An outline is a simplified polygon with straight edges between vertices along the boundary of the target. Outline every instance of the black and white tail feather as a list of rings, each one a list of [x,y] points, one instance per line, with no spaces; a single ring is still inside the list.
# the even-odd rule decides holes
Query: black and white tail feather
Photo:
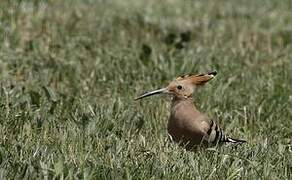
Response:
[[[207,133],[209,137],[208,138],[208,142],[213,144],[228,143],[244,143],[247,141],[243,140],[232,138],[225,134],[221,128],[212,120],[211,121],[210,128]]]

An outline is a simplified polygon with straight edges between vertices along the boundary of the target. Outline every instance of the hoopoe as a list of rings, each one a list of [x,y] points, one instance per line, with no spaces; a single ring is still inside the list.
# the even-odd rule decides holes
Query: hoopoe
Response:
[[[184,146],[189,149],[197,145],[204,144],[209,145],[207,144],[230,143],[243,143],[247,141],[243,140],[240,140],[232,138],[225,134],[220,128],[216,122],[204,114],[198,111],[196,107],[193,102],[192,96],[197,87],[201,86],[216,76],[217,72],[213,70],[213,72],[205,74],[193,74],[180,76],[173,81],[165,88],[160,89],[145,93],[135,99],[138,100],[150,96],[158,94],[168,94],[173,96],[172,98],[170,118],[169,119],[167,128],[169,134],[174,141]]]

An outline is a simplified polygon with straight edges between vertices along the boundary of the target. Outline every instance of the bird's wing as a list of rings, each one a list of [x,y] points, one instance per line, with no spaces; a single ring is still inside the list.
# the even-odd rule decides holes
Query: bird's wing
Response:
[[[223,130],[219,127],[218,123],[214,122],[216,121],[212,119],[210,119],[207,117],[206,117],[203,122],[202,125],[203,123],[202,127],[206,135],[204,138],[208,143],[214,144],[226,142],[231,143],[242,143],[246,142],[245,140],[241,140],[232,138],[225,134]]]

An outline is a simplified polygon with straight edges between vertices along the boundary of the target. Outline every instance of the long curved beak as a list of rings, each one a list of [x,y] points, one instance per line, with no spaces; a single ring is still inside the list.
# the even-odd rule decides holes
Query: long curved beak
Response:
[[[167,92],[167,89],[166,88],[162,88],[162,89],[155,90],[150,92],[147,92],[134,99],[134,100],[138,100],[146,97],[158,94],[165,93]]]

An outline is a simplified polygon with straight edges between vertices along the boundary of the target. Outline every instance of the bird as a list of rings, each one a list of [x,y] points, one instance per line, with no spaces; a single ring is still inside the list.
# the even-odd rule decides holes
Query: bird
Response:
[[[208,73],[192,74],[183,75],[178,77],[174,80],[169,83],[165,88],[158,89],[153,91],[147,92],[135,98],[136,101],[154,95],[163,94],[167,94],[172,96],[171,105],[170,116],[168,121],[167,128],[168,133],[173,141],[184,147],[188,149],[202,145],[214,145],[226,143],[245,143],[245,140],[237,139],[233,138],[228,135],[221,129],[216,121],[205,114],[199,111],[193,101],[193,95],[197,89],[205,84],[212,79],[217,75],[217,71],[212,71]]]

